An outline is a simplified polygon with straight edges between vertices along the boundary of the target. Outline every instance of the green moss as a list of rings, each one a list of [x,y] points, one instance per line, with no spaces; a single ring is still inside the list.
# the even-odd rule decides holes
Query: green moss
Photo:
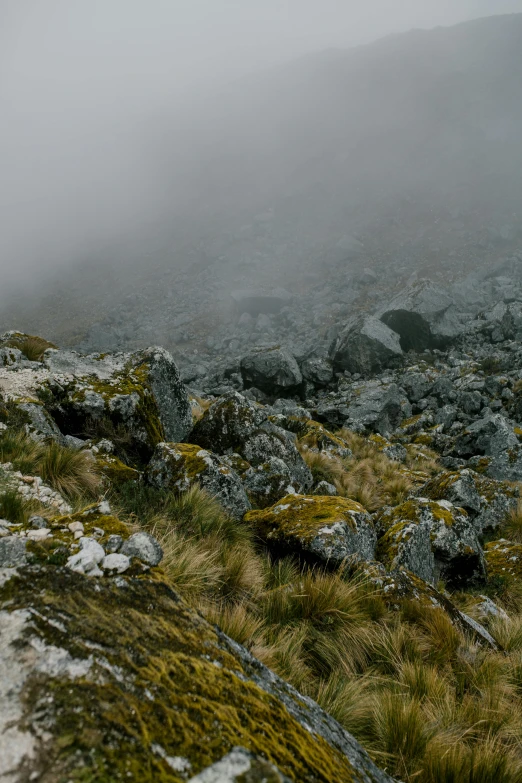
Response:
[[[17,574],[0,589],[0,601],[11,610],[32,606],[32,622],[43,641],[68,651],[75,659],[94,660],[88,674],[76,680],[32,674],[24,686],[26,720],[46,727],[48,739],[46,747],[52,762],[52,780],[106,783],[121,780],[150,780],[166,783],[183,780],[153,749],[158,744],[167,755],[189,759],[192,774],[196,774],[239,745],[267,758],[293,780],[320,783],[354,780],[349,760],[296,721],[280,701],[266,693],[250,679],[251,673],[197,614],[188,609],[162,581],[128,579],[124,589],[117,587],[113,580],[91,580],[61,569],[27,568]]]
[[[487,569],[488,579],[492,579],[500,577],[508,579],[522,579],[522,545],[518,544],[514,544],[506,540],[500,540],[487,543],[484,549],[484,553]]]
[[[379,539],[376,552],[376,559],[384,564],[386,568],[390,570],[394,568],[394,561],[398,554],[401,546],[411,539],[414,529],[412,522],[407,520],[396,523]]]
[[[355,525],[352,513],[365,513],[365,509],[359,504],[351,500],[339,497],[319,496],[288,495],[275,505],[263,510],[250,511],[245,515],[244,520],[252,525],[261,538],[272,541],[279,541],[289,543],[294,539],[302,543],[310,543],[317,535],[321,528],[340,522],[344,522],[353,529]]]
[[[119,486],[127,482],[139,480],[141,474],[137,470],[125,464],[119,459],[113,456],[101,456],[99,455],[96,460],[97,466],[101,474],[106,477],[113,486]]]

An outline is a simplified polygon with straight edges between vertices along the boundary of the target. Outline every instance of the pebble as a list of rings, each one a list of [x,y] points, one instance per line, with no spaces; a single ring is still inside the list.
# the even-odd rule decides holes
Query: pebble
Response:
[[[79,532],[83,534],[84,530],[84,525],[79,521],[73,521],[68,525],[68,529],[73,533],[75,533]]]
[[[157,566],[161,561],[163,557],[163,551],[158,541],[151,535],[145,532],[138,532],[129,537],[123,544],[121,548],[121,553],[130,557],[135,557],[139,559],[144,563],[150,566]]]
[[[30,517],[28,521],[32,528],[38,529],[42,529],[47,527],[48,522],[42,517],[38,515],[33,515],[35,516]]]
[[[119,574],[123,573],[130,567],[131,563],[129,557],[121,554],[113,553],[106,556],[103,560],[101,564],[102,569],[113,571]]]
[[[27,531],[27,539],[34,541],[42,541],[48,538],[51,534],[51,530],[47,528],[38,528],[40,529],[35,529]]]
[[[105,547],[106,551],[110,553],[114,553],[119,551],[123,543],[123,539],[121,535],[111,534],[108,538]]]

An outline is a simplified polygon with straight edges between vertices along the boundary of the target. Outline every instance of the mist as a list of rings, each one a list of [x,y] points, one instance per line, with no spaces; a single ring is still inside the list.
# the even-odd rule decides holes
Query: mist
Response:
[[[195,245],[209,257],[231,251],[224,239],[259,212],[274,209],[292,224],[289,233],[306,229],[313,249],[353,210],[424,182],[431,188],[441,175],[435,152],[428,161],[419,146],[416,166],[405,166],[406,157],[437,113],[431,101],[423,104],[423,84],[402,66],[396,71],[393,102],[386,104],[390,85],[372,94],[371,70],[364,73],[365,44],[386,36],[382,55],[370,46],[378,60],[399,34],[412,29],[451,25],[477,17],[522,11],[522,1],[484,0],[347,2],[343,0],[194,0],[190,2],[105,0],[87,2],[3,0],[0,9],[0,100],[4,121],[0,129],[1,182],[0,186],[2,298],[16,289],[26,294],[71,269],[136,267],[151,262],[173,266],[189,258]],[[440,154],[450,170],[462,151],[462,142],[449,127],[442,130]],[[501,118],[496,131],[488,121],[488,133],[510,141],[518,120]],[[460,182],[472,164],[468,156],[453,178]],[[404,112],[410,112],[404,142],[398,142]],[[464,51],[464,61],[482,57],[483,51]],[[356,80],[360,77],[369,97],[366,101]],[[326,149],[336,150],[330,161],[325,158]],[[338,111],[344,100],[354,107]],[[469,116],[483,123],[480,111]]]

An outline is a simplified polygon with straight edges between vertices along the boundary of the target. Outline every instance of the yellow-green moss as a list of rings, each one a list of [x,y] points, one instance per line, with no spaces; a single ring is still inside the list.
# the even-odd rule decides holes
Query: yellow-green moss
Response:
[[[111,484],[115,486],[119,486],[129,481],[135,481],[139,479],[140,475],[139,471],[125,464],[119,459],[113,456],[104,456],[96,457],[96,464],[101,474],[106,477]]]
[[[488,578],[498,577],[522,579],[522,545],[518,544],[514,544],[506,540],[500,540],[487,543],[484,549],[484,554],[487,568]]]
[[[323,496],[288,495],[276,504],[263,510],[249,511],[244,518],[246,522],[250,523],[261,537],[267,540],[278,541],[290,541],[296,539],[303,543],[310,543],[322,528],[342,522],[353,528],[355,525],[352,514],[357,513],[365,514],[365,509],[359,504],[346,498]]]
[[[23,689],[27,720],[40,721],[48,731],[47,751],[52,759],[52,779],[102,783],[124,780],[153,780],[159,783],[181,783],[182,779],[152,747],[158,744],[167,755],[189,759],[192,774],[196,774],[239,745],[267,758],[292,780],[325,783],[354,780],[351,764],[344,756],[294,720],[282,702],[271,696],[250,679],[252,674],[209,625],[180,601],[165,584],[158,581],[128,579],[125,588],[117,587],[113,580],[93,580],[59,569],[25,569],[0,588],[0,601],[11,610],[31,607],[38,635],[47,643],[68,651],[75,659],[98,659],[88,675],[73,681],[63,677],[30,676]]]

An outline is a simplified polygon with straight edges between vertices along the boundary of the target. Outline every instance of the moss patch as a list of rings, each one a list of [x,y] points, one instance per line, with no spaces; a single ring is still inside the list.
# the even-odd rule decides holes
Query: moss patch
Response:
[[[239,745],[267,758],[293,780],[322,783],[355,779],[349,761],[320,738],[304,728],[289,713],[283,703],[252,682],[240,659],[223,643],[212,628],[178,599],[165,583],[143,579],[127,579],[125,588],[117,587],[112,580],[96,581],[60,569],[26,568],[0,588],[0,602],[10,610],[31,608],[34,633],[46,643],[66,650],[76,659],[92,661],[89,672],[77,680],[31,674],[23,691],[27,725],[44,727],[51,737],[46,746],[46,763],[36,767],[43,783],[70,780],[103,783],[121,780],[179,781],[183,780],[153,748],[159,746],[167,756],[187,759],[194,775]]]

